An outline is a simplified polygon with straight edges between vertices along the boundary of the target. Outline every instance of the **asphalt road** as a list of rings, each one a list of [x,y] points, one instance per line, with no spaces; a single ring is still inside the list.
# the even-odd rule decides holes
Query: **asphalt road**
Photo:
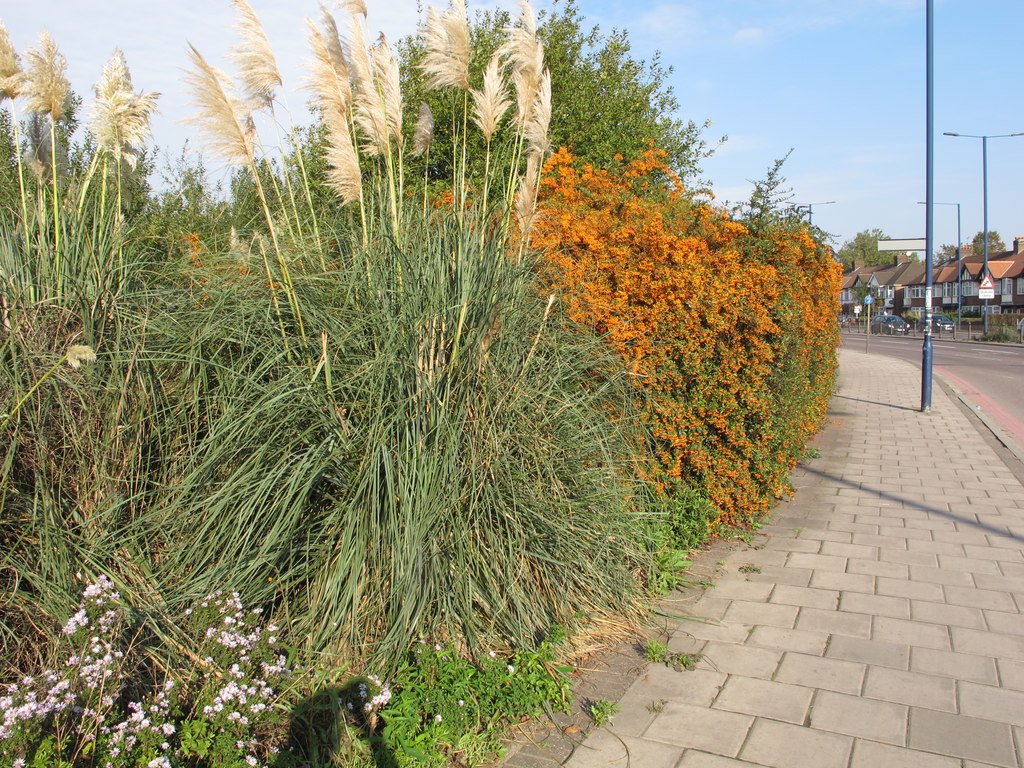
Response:
[[[1018,457],[1024,460],[1024,345],[998,344],[944,340],[934,334],[933,339],[933,373],[960,395]],[[853,349],[867,352],[905,359],[921,366],[923,341],[921,337],[866,336],[861,333],[844,332],[843,343]]]

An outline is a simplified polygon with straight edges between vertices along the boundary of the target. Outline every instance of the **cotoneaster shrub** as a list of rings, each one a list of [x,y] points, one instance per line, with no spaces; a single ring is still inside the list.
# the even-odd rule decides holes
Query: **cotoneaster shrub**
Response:
[[[532,241],[546,251],[550,281],[562,293],[569,315],[604,335],[645,395],[644,418],[654,434],[649,471],[663,486],[673,480],[705,493],[720,510],[715,529],[747,525],[766,513],[772,500],[787,490],[787,474],[806,440],[822,423],[835,369],[835,313],[827,310],[835,302],[838,267],[828,264],[823,250],[801,229],[755,234],[720,210],[691,197],[665,163],[663,153],[652,149],[639,159],[604,171],[577,164],[564,148],[548,160],[541,189],[541,210]]]

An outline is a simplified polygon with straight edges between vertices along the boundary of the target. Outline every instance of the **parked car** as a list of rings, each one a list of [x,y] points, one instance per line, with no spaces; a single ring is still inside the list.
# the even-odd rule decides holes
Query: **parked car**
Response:
[[[949,317],[943,314],[932,314],[932,330],[940,332],[952,332],[954,328],[954,323]],[[923,328],[925,323],[923,315],[918,321],[919,325]]]
[[[891,335],[905,335],[909,333],[910,327],[908,323],[902,318],[896,315],[882,314],[874,317],[871,322],[871,331],[876,334]]]

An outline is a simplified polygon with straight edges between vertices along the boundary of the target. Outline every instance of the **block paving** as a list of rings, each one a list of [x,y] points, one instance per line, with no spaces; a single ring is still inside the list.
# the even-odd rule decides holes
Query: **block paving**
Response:
[[[673,651],[702,654],[696,669],[688,672],[634,660],[632,669],[615,669],[623,689],[619,713],[609,725],[553,746],[540,739],[512,748],[506,768],[742,768],[1019,768],[1024,765],[1024,487],[957,404],[936,384],[930,413],[920,413],[920,372],[909,363],[842,349],[839,383],[827,427],[816,441],[821,455],[793,470],[794,498],[779,503],[772,519],[748,545],[731,550],[718,564],[716,580],[686,611],[701,620],[679,621],[667,643]]]

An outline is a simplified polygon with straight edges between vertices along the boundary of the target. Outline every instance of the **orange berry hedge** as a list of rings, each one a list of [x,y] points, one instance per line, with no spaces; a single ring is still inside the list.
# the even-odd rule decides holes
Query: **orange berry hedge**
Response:
[[[608,171],[579,166],[564,148],[547,161],[541,191],[541,209],[532,236],[550,263],[549,279],[561,293],[569,316],[605,335],[643,392],[644,414],[653,435],[654,479],[662,489],[676,484],[673,479],[704,493],[720,511],[717,527],[747,526],[767,512],[773,500],[789,489],[788,474],[809,438],[822,424],[834,381],[838,335],[836,306],[840,268],[801,225],[755,233],[720,210],[691,198],[664,162],[664,153],[652,149],[642,157]]]

